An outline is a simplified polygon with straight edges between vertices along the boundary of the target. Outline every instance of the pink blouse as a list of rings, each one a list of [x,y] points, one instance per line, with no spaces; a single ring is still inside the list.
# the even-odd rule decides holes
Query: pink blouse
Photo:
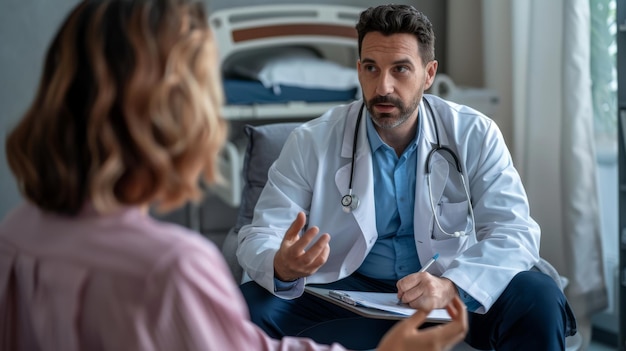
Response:
[[[9,214],[0,225],[0,350],[62,350],[66,351],[81,350],[208,350],[231,351],[266,350],[344,350],[340,345],[318,345],[308,339],[294,338],[272,340],[250,321],[245,303],[218,249],[211,243],[196,233],[176,225],[157,221],[144,214],[137,208],[127,208],[111,215],[100,215],[88,207],[79,216],[70,218],[47,213],[30,204],[24,204]]]

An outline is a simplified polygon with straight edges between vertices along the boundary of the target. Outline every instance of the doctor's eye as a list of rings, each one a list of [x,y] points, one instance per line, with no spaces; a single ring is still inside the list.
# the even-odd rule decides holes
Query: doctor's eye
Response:
[[[364,71],[369,72],[377,72],[377,69],[375,65],[367,64],[363,66],[364,70]]]
[[[396,68],[395,66],[395,71],[399,73],[405,73],[409,71],[410,71],[410,67],[406,66],[397,66]]]

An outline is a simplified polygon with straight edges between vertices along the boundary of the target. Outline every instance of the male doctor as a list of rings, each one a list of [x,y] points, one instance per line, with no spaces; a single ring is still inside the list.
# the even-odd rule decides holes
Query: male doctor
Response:
[[[310,336],[320,342],[340,341],[348,347],[360,348],[373,347],[392,322],[366,319],[303,292],[306,284],[346,290],[396,292],[401,301],[417,309],[443,308],[459,294],[470,312],[470,328],[466,340],[474,348],[504,350],[565,350],[565,337],[575,333],[575,320],[563,294],[551,277],[531,269],[539,260],[540,228],[531,217],[525,191],[499,129],[493,121],[474,109],[424,94],[435,78],[438,63],[434,58],[434,35],[430,21],[421,13],[409,5],[383,5],[363,11],[357,24],[359,52],[358,73],[364,99],[334,109],[294,130],[269,172],[268,181],[256,206],[253,222],[239,231],[238,260],[251,280],[241,286],[254,322],[275,338],[290,335]],[[436,254],[439,259],[424,272],[419,269]]]

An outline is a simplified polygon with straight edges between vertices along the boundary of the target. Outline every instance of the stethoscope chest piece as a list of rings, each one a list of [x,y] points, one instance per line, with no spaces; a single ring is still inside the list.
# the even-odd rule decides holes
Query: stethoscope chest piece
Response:
[[[358,196],[352,194],[352,192],[350,188],[349,194],[344,195],[341,200],[342,207],[344,212],[349,213],[353,210],[354,210],[359,207],[360,201],[358,197]]]

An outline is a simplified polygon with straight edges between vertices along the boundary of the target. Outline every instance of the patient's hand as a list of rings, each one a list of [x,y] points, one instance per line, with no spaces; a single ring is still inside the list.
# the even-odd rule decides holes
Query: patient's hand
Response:
[[[419,310],[410,317],[400,322],[387,332],[378,346],[377,351],[407,351],[422,350],[439,351],[450,350],[454,345],[463,340],[468,330],[467,313],[465,306],[457,295],[446,308],[452,318],[451,322],[419,330],[418,328],[425,320],[429,312],[424,310]]]
[[[274,258],[274,271],[275,277],[282,281],[292,281],[302,277],[310,276],[318,270],[327,260],[329,255],[330,249],[329,243],[330,239],[330,235],[326,233],[321,235],[309,248],[305,250],[308,246],[315,238],[319,232],[319,228],[315,227],[310,227],[302,236],[298,236],[307,221],[304,213],[300,212],[286,233],[279,249]]]

